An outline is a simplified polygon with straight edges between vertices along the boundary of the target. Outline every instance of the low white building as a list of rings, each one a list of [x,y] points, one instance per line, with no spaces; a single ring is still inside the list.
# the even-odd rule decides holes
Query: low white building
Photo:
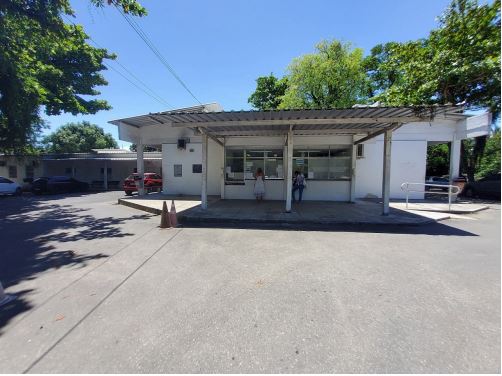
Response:
[[[142,152],[144,145],[162,145],[163,194],[201,195],[202,207],[207,207],[207,195],[216,195],[224,199],[253,199],[254,173],[259,166],[265,172],[266,200],[285,200],[286,212],[291,210],[291,184],[293,172],[298,170],[304,173],[308,181],[303,200],[353,201],[358,198],[377,197],[383,198],[384,214],[388,213],[389,198],[403,198],[402,182],[425,182],[427,143],[452,142],[450,175],[452,179],[459,175],[461,140],[488,134],[491,118],[489,113],[471,117],[463,113],[463,108],[454,106],[392,107],[360,107],[347,109],[325,110],[223,111],[217,103],[200,106],[115,120],[110,122],[118,126],[120,140],[138,144],[138,171],[144,171]],[[412,198],[423,198],[423,193],[415,193]]]
[[[78,180],[88,182],[93,189],[121,189],[124,179],[137,170],[137,156],[136,152],[120,149],[95,149],[86,153],[47,154],[33,155],[8,155],[0,154],[0,175],[8,178],[22,185],[27,181],[46,176],[70,176]],[[162,156],[160,152],[144,152],[143,156],[145,172],[152,172],[162,174],[161,162]]]

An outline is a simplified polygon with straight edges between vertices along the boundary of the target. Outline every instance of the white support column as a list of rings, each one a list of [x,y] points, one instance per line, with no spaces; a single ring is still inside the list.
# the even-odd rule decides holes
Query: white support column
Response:
[[[384,141],[383,164],[383,170],[382,193],[382,215],[388,215],[390,211],[389,203],[390,201],[390,179],[391,157],[392,135],[392,130],[386,130],[384,134]]]
[[[107,163],[105,160],[104,165],[104,189],[107,190],[108,190],[108,176],[107,167]]]
[[[286,212],[291,212],[292,202],[292,186],[293,170],[292,172],[293,166],[293,134],[292,130],[289,130],[287,138],[287,164],[286,169],[287,167],[286,182]]]
[[[350,202],[353,203],[355,202],[355,194],[356,172],[356,161],[357,145],[353,145],[356,140],[356,136],[352,136],[352,143],[353,143],[352,147],[351,166],[351,171],[350,192]]]
[[[207,209],[207,178],[208,156],[208,137],[205,133],[202,136],[202,173],[201,196],[201,205],[202,209]]]
[[[138,193],[141,196],[145,194],[144,187],[144,146],[141,140],[139,141],[137,145],[137,172],[141,179],[139,182]]]
[[[455,135],[451,143],[450,152],[450,161],[449,176],[450,183],[451,185],[454,179],[459,177],[460,171],[460,166],[461,144],[461,140],[456,140]]]
[[[222,152],[222,159],[223,159],[222,163],[220,189],[220,197],[221,199],[225,199],[225,186],[226,166],[226,157],[225,152],[226,154],[225,147],[226,140],[224,137],[223,141]]]

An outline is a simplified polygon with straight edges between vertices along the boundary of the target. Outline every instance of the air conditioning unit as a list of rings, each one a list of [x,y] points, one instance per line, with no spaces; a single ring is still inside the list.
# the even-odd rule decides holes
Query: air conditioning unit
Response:
[[[178,139],[177,144],[178,149],[181,149],[186,150],[187,139],[183,138],[179,138],[181,139]]]

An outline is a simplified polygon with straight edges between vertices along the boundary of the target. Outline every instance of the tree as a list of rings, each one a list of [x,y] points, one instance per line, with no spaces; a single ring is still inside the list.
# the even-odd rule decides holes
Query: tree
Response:
[[[427,159],[426,164],[427,168],[426,175],[429,176],[440,176],[449,174],[450,149],[447,143],[442,144],[430,145],[427,148]]]
[[[368,93],[369,97],[375,97],[384,92],[394,85],[398,84],[399,80],[401,77],[401,73],[397,66],[388,63],[394,50],[399,47],[399,43],[395,42],[390,42],[377,45],[371,49],[370,54],[363,61],[363,66],[368,77]]]
[[[253,107],[259,110],[273,110],[278,108],[287,89],[288,85],[288,78],[286,77],[279,79],[271,73],[269,76],[264,76],[260,77],[256,80],[257,84],[256,90],[251,95],[248,99],[248,103],[252,104]]]
[[[307,54],[293,60],[288,69],[288,86],[279,107],[284,109],[293,108],[339,108],[350,107],[367,99],[368,87],[363,62],[363,52],[360,48],[352,49],[350,44],[345,44],[336,40],[330,41],[323,41],[316,46],[317,52],[312,54]]]
[[[34,143],[44,125],[39,113],[42,105],[48,115],[56,115],[62,112],[69,112],[73,114],[93,114],[100,110],[111,108],[106,101],[92,98],[100,94],[95,87],[108,84],[100,73],[105,67],[102,60],[115,58],[104,49],[95,48],[86,43],[88,37],[80,26],[65,23],[61,15],[74,16],[69,0],[5,0],[0,2],[0,151],[21,151]],[[135,0],[90,0],[95,6],[110,4],[134,15],[143,15],[147,12]]]
[[[68,153],[89,152],[93,149],[117,148],[118,146],[112,135],[108,133],[105,134],[103,128],[85,121],[78,123],[69,123],[62,126],[51,134],[43,138],[42,143],[45,152],[52,153]]]
[[[501,134],[500,129],[498,129],[487,139],[483,154],[479,163],[479,166],[476,172],[476,178],[481,178],[493,174],[500,173],[501,169]]]
[[[439,27],[431,32],[427,38],[405,43],[390,43],[377,47],[367,65],[372,85],[382,89],[373,99],[392,105],[451,104],[463,103],[469,109],[485,108],[491,110],[496,119],[500,112],[500,0],[496,0],[490,4],[479,5],[476,0],[454,0],[446,11],[439,19]]]
[[[500,26],[500,0],[480,5],[476,0],[453,0],[450,6],[439,19],[439,27],[431,32],[427,38],[400,44],[394,43],[376,47],[365,63],[372,86],[381,90],[373,90],[373,100],[389,105],[456,104],[463,103],[467,109],[487,109],[492,111],[494,122],[500,117],[500,43],[501,39]],[[462,169],[472,180],[481,160],[487,137],[479,137],[474,140],[464,140],[462,144]]]

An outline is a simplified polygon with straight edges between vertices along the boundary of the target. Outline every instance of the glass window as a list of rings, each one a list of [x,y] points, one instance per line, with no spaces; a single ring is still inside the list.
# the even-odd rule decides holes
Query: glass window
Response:
[[[244,149],[240,148],[227,148],[225,152],[226,156],[225,167],[225,181],[244,181]]]
[[[330,152],[330,179],[345,180],[351,180],[351,160],[352,146],[340,145],[338,146],[332,146]]]
[[[309,158],[309,162],[308,167],[309,165],[308,174],[305,176],[310,179],[323,180],[328,180],[330,176],[329,172],[330,170],[330,160],[328,156],[321,158]]]
[[[300,172],[307,178],[308,178],[308,171],[309,171],[308,167],[309,161],[307,157],[303,158],[294,158],[293,161],[293,175],[295,171],[299,171]]]
[[[352,145],[334,145],[319,148],[307,147],[301,147],[293,151],[293,171],[299,171],[304,174],[307,179],[318,180],[350,180],[351,176],[351,161]]]
[[[192,173],[202,173],[202,164],[193,164],[192,167]]]
[[[245,163],[245,173],[244,175],[245,179],[254,179],[254,177],[259,167],[263,171],[265,170],[264,161],[264,159],[262,155],[262,158],[258,159],[259,158],[246,158]],[[263,155],[263,151],[262,154]]]
[[[283,149],[261,148],[240,149],[238,148],[227,148],[226,153],[225,176],[227,181],[242,181],[246,179],[253,179],[258,169],[261,168],[265,175],[265,179],[284,179]]]
[[[175,164],[174,167],[174,177],[182,177],[182,165],[180,164]]]

